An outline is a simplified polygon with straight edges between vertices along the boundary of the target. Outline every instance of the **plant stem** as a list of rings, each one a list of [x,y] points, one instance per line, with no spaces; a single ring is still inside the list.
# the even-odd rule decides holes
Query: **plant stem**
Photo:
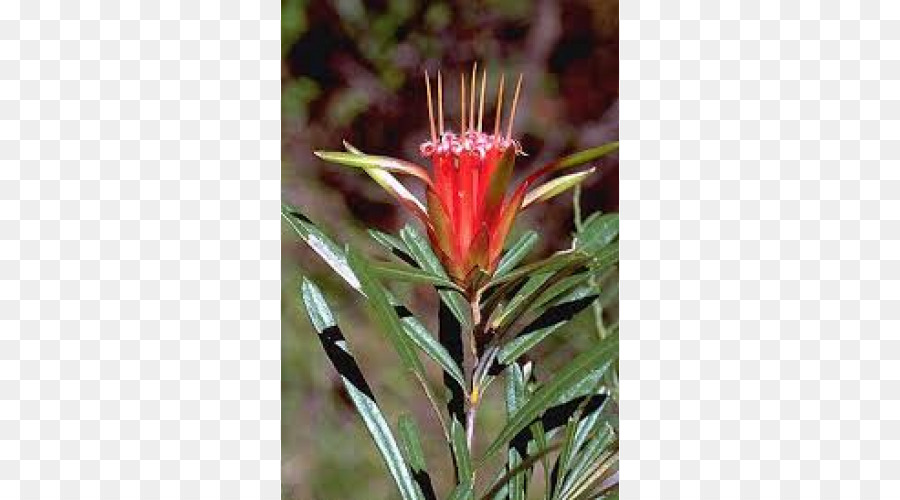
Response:
[[[470,297],[469,302],[472,321],[472,328],[470,334],[470,346],[472,353],[472,363],[470,373],[470,388],[466,413],[466,418],[465,427],[467,444],[470,454],[474,452],[474,432],[477,412],[479,403],[481,398],[479,382],[477,375],[477,370],[480,360],[478,356],[478,342],[477,337],[480,331],[481,325],[481,317],[480,302],[481,292],[479,289]]]
[[[573,214],[576,230],[580,233],[583,228],[583,222],[581,208],[581,184],[576,184],[573,191]],[[594,316],[596,331],[600,340],[604,339],[607,334],[603,319],[603,307],[599,299],[593,302],[592,307],[592,311]],[[589,278],[589,284],[592,289],[598,289],[598,283],[595,276],[591,275]]]

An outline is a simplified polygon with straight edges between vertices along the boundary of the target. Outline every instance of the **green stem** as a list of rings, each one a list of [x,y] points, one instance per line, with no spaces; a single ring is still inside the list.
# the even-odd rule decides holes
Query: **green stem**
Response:
[[[604,339],[607,335],[607,331],[603,319],[603,307],[599,299],[593,302],[592,306],[592,310],[594,318],[597,335],[600,340]],[[574,188],[573,193],[573,213],[576,230],[580,233],[583,228],[583,222],[581,208],[581,184],[577,184]],[[598,289],[598,283],[594,275],[589,276],[589,284],[592,289]]]

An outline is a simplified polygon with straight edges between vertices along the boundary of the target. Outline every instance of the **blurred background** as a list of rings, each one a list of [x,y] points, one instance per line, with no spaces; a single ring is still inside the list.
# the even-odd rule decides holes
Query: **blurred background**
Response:
[[[315,150],[341,150],[343,138],[367,153],[392,156],[422,163],[417,146],[430,136],[422,70],[442,70],[448,83],[446,102],[457,103],[459,72],[470,72],[473,61],[488,67],[490,83],[505,71],[509,92],[518,73],[525,74],[514,130],[528,156],[517,160],[517,176],[554,158],[618,139],[618,0],[419,2],[411,0],[338,0],[333,2],[282,0],[282,167],[283,199],[299,208],[337,241],[351,244],[373,256],[384,254],[365,233],[367,226],[394,233],[412,220],[364,173],[325,163],[311,153]],[[440,432],[420,391],[399,373],[394,352],[373,329],[360,301],[284,224],[282,240],[282,498],[291,500],[394,499],[396,491],[367,433],[344,395],[297,298],[301,274],[316,280],[331,301],[349,343],[392,425],[401,411],[412,411],[425,437]],[[536,257],[570,245],[573,226],[572,196],[567,194],[522,213],[516,229],[537,228],[542,238]],[[584,214],[618,211],[618,164],[615,156],[598,163],[603,167],[585,183],[580,205]],[[590,308],[567,329],[551,337],[539,351],[539,370],[551,370],[590,342]],[[438,493],[446,492],[453,479],[452,466],[440,438],[423,444]],[[413,311],[435,332],[436,299],[424,289],[397,289]],[[479,430],[489,433],[503,421],[498,382],[490,387],[495,404],[486,404],[479,416]],[[609,294],[603,311],[614,322],[617,299]],[[458,110],[450,109],[446,121],[458,123]],[[440,372],[434,369],[433,380],[440,384]],[[494,86],[486,102],[493,103]]]

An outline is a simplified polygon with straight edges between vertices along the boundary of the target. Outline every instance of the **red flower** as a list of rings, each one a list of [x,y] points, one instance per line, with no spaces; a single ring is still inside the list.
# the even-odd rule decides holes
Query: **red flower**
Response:
[[[520,144],[511,136],[522,79],[520,74],[516,87],[505,136],[500,132],[504,81],[502,75],[498,87],[493,135],[482,131],[486,72],[482,73],[477,123],[475,117],[475,83],[476,70],[473,66],[467,101],[465,76],[460,77],[460,133],[444,130],[442,76],[438,73],[438,131],[435,127],[430,80],[426,74],[431,139],[420,146],[421,154],[432,162],[431,176],[423,167],[397,159],[363,154],[345,142],[348,152],[315,152],[321,158],[338,163],[362,168],[424,223],[433,246],[451,277],[467,290],[474,290],[493,274],[499,261],[506,238],[518,213],[533,203],[546,200],[581,182],[593,169],[559,177],[529,191],[531,185],[547,174],[591,161],[617,149],[617,142],[598,147],[547,164],[524,179],[513,192],[507,195],[515,157],[523,154]],[[391,174],[401,173],[417,177],[426,184],[427,208]]]

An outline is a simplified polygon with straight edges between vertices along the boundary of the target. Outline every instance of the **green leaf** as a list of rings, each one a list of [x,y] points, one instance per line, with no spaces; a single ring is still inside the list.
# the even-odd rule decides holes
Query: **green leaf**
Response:
[[[437,257],[432,250],[428,239],[412,226],[407,225],[400,232],[401,239],[408,247],[413,258],[423,270],[442,277],[447,278],[447,274]],[[462,295],[454,291],[439,290],[439,294],[442,300],[465,328],[470,328],[471,322],[468,315],[468,305]]]
[[[516,364],[511,364],[506,371],[506,407],[507,419],[511,418],[522,405],[525,398],[525,383],[523,374],[521,368]],[[510,478],[508,485],[508,500],[525,500],[526,496],[526,486],[527,478],[525,474],[518,474]],[[513,447],[509,447],[507,454],[507,473],[511,472],[521,465],[523,458],[518,450]]]
[[[311,281],[304,279],[301,286],[301,295],[310,319],[329,358],[341,376],[343,384],[354,406],[362,419],[404,500],[420,500],[419,493],[389,426],[376,402],[372,393],[348,347],[320,290]]]
[[[469,478],[460,482],[454,489],[451,493],[447,500],[471,500],[473,497],[473,482],[471,478]]]
[[[415,329],[406,329],[399,318],[397,310],[392,303],[387,292],[376,279],[371,268],[364,258],[356,252],[351,250],[348,256],[348,263],[359,279],[361,288],[368,300],[366,302],[381,330],[385,334],[397,353],[404,368],[414,374],[432,405],[438,418],[443,418],[439,408],[438,399],[434,394],[426,377],[424,368],[411,344],[410,333],[415,336]],[[442,426],[446,423],[441,420]]]
[[[495,276],[489,285],[494,286],[509,283],[513,283],[519,280],[531,277],[537,274],[547,273],[551,273],[570,266],[587,263],[591,260],[591,256],[578,250],[566,250],[554,254],[544,259],[518,268],[502,276]]]
[[[472,464],[470,454],[466,440],[465,430],[459,420],[453,419],[451,425],[451,445],[456,464],[457,472],[460,481],[472,480],[473,476]]]
[[[576,386],[593,373],[597,371],[605,371],[618,356],[618,335],[611,335],[598,342],[590,349],[580,354],[558,372],[555,377],[540,388],[509,420],[504,428],[488,448],[482,458],[482,463],[495,453],[520,431],[530,424],[540,414],[557,400],[560,395]]]
[[[558,177],[536,187],[529,191],[524,200],[522,207],[524,209],[535,203],[544,202],[568,190],[584,181],[589,176],[596,171],[595,167],[584,171]]]
[[[416,265],[409,254],[409,251],[405,244],[396,236],[373,229],[369,229],[368,232],[373,239],[391,253],[410,265]]]
[[[495,278],[500,277],[512,270],[528,255],[537,243],[539,239],[538,233],[532,231],[528,231],[509,247],[500,260],[494,275]]]
[[[393,173],[399,173],[414,176],[430,184],[431,180],[426,170],[419,166],[409,162],[389,157],[361,154],[358,150],[355,152],[337,152],[315,151],[314,154],[322,159],[330,162],[362,169],[366,170],[375,169]]]
[[[517,359],[534,347],[567,322],[582,310],[591,304],[598,296],[590,295],[561,302],[548,309],[525,327],[516,337],[501,348],[498,357],[500,363],[507,364]]]
[[[462,292],[458,285],[446,278],[411,266],[388,263],[379,263],[374,268],[377,275],[382,279],[421,284],[430,284],[439,288],[452,289]]]
[[[388,298],[387,292],[377,280],[373,273],[371,268],[364,258],[351,249],[348,253],[348,262],[351,268],[359,279],[361,288],[367,298],[366,302],[381,329],[387,336],[406,369],[417,374],[424,373],[424,369],[409,342],[396,311]]]
[[[345,252],[301,213],[284,205],[282,214],[303,239],[349,284],[364,296],[366,296],[356,275],[348,263]],[[440,345],[415,316],[409,315],[402,319],[403,333],[464,387],[463,376],[459,365],[455,363],[445,349]],[[392,307],[401,307],[398,301],[389,294],[387,295]]]
[[[361,291],[359,281],[349,266],[344,252],[337,244],[314,224],[298,209],[282,204],[282,216],[288,223],[309,246],[317,254],[341,277],[354,289]]]
[[[594,214],[586,220],[581,230],[577,235],[575,246],[591,253],[597,251],[613,241],[618,236],[619,226],[619,216],[615,213],[609,214]]]
[[[578,166],[593,161],[613,152],[618,149],[618,142],[613,142],[607,144],[578,152],[557,160],[545,165],[538,169],[534,175],[535,178],[545,174]]]
[[[408,414],[402,414],[399,418],[398,425],[401,442],[410,465],[414,471],[426,470],[425,456],[421,446],[419,430],[413,419]]]
[[[465,387],[464,377],[461,368],[453,359],[449,353],[421,323],[413,317],[402,318],[405,331],[413,342],[434,361],[459,384],[460,388]]]

